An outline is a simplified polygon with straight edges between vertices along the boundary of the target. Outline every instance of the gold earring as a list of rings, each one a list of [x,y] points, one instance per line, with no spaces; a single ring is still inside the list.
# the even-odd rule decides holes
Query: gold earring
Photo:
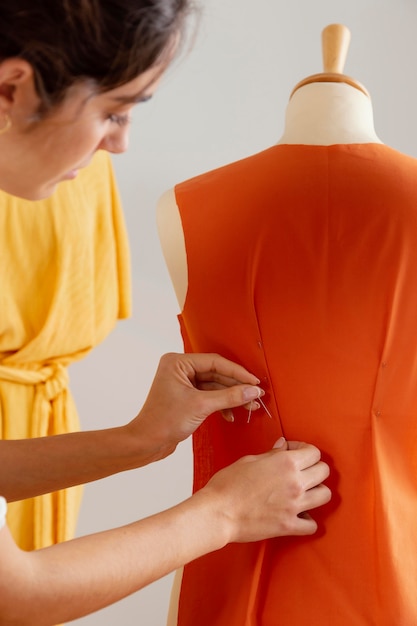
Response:
[[[11,123],[10,116],[7,114],[5,114],[4,119],[5,122],[3,128],[0,129],[0,135],[1,135],[7,132],[10,128],[12,124]]]

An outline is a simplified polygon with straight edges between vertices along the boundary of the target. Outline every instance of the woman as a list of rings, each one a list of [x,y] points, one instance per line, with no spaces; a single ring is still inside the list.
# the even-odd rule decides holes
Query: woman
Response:
[[[26,0],[0,0],[0,189],[33,202],[50,196],[60,182],[83,177],[82,171],[100,150],[118,154],[127,148],[129,116],[134,104],[150,99],[178,46],[188,6],[186,0],[47,0],[41,4]],[[125,528],[28,553],[18,549],[5,528],[0,532],[0,623],[51,624],[71,619],[109,604],[196,557],[232,541],[248,541],[283,534],[311,534],[317,529],[311,517],[298,515],[329,500],[329,490],[321,484],[329,472],[316,447],[303,444],[279,442],[281,449],[244,459],[214,477],[206,487],[179,506]],[[0,441],[1,468],[0,493],[10,500],[19,500],[63,489],[146,464],[167,456],[214,411],[239,406],[256,407],[261,392],[258,379],[243,368],[217,355],[167,355],[162,358],[152,388],[140,413],[127,425],[102,431],[65,434],[66,425],[57,429],[52,412],[57,387],[64,382],[52,348],[38,368],[25,361],[14,369],[38,381],[33,401],[43,405],[44,427],[42,433],[55,436]],[[9,332],[10,344],[2,347],[3,375],[12,375],[3,362],[18,348],[16,334]],[[55,518],[61,525],[65,501]],[[58,507],[59,494],[45,508]],[[8,414],[12,420],[14,407],[9,401]]]
[[[104,36],[107,42],[116,29],[117,11],[135,11],[135,6],[115,4],[106,14],[91,2],[59,7],[56,3],[44,11],[28,3],[18,3],[12,9],[5,3],[0,4],[2,77],[1,153],[4,159],[0,198],[1,249],[0,280],[3,295],[0,330],[0,414],[1,438],[20,439],[78,430],[78,419],[68,387],[66,365],[83,356],[107,334],[118,317],[129,315],[128,261],[123,221],[107,152],[90,143],[84,162],[92,161],[76,177],[63,166],[62,179],[71,179],[50,197],[57,180],[48,181],[49,189],[41,190],[30,152],[43,145],[45,159],[38,152],[35,163],[44,178],[48,179],[48,167],[54,167],[71,146],[81,147],[78,136],[71,142],[66,137],[59,153],[42,131],[40,141],[36,133],[53,105],[60,102],[66,87],[84,73],[92,53],[94,57],[93,73],[102,81],[118,82],[125,71],[134,28],[147,28],[143,20],[132,20],[124,51],[112,79],[105,75],[115,52],[99,38]],[[73,489],[14,503],[9,508],[9,525],[17,542],[24,549],[38,548],[73,537],[79,498],[78,490]],[[159,25],[152,23],[152,14],[137,63],[147,65],[149,55],[156,55],[172,27],[168,13],[164,24],[162,12]],[[24,78],[23,66],[32,73],[39,95],[35,92],[19,101],[22,84],[17,91],[7,75],[11,58],[24,63],[13,67],[18,81]],[[9,164],[14,158],[9,147],[17,148],[18,186],[14,184]],[[104,124],[116,126],[124,121],[124,112],[113,117],[106,112]],[[73,43],[82,32],[91,45],[88,50],[74,48]],[[48,121],[53,135],[62,121],[53,116]],[[35,204],[21,199],[47,198]],[[28,142],[22,141],[25,132],[31,135]],[[7,103],[10,89],[14,94],[11,102]],[[78,126],[82,138],[89,136]],[[76,127],[69,126],[71,138]],[[25,180],[32,188],[24,190]]]

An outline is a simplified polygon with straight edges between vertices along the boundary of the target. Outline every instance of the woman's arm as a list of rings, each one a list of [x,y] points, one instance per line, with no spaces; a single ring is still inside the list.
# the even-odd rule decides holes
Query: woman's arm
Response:
[[[204,488],[184,502],[166,511],[126,526],[77,539],[33,552],[24,552],[18,549],[6,527],[0,533],[0,626],[22,625],[46,626],[75,619],[111,604],[205,553],[218,549],[230,542],[245,542],[289,534],[301,535],[315,533],[316,523],[308,516],[299,515],[330,500],[330,491],[320,483],[328,476],[328,466],[320,461],[320,452],[313,446],[292,442],[289,450],[274,450],[258,456],[245,457],[214,476]]]
[[[2,470],[0,477],[0,493],[10,501],[23,499],[75,485],[90,482],[126,470],[137,468],[165,457],[175,450],[178,443],[191,435],[207,416],[215,411],[243,405],[258,397],[260,391],[255,385],[260,381],[242,367],[214,354],[167,354],[162,357],[153,383],[145,403],[138,415],[127,425],[104,430],[81,432],[34,439],[0,441],[0,454]]]

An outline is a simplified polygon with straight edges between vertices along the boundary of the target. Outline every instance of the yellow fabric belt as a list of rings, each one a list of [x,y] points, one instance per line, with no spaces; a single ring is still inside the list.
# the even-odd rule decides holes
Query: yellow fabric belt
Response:
[[[0,379],[22,384],[35,385],[44,383],[51,400],[63,388],[68,385],[68,375],[65,367],[61,364],[57,363],[52,364],[44,366],[40,368],[29,368],[25,366],[8,365],[0,364]]]
[[[66,432],[65,415],[63,392],[68,389],[69,381],[67,370],[64,366],[58,363],[54,363],[37,369],[18,366],[0,365],[0,380],[35,387],[35,394],[30,432],[30,437],[38,437]],[[51,403],[53,403],[53,424],[50,423],[51,409]]]
[[[73,403],[69,398],[69,378],[66,367],[58,362],[39,367],[37,364],[32,367],[0,364],[0,380],[20,385],[34,387],[33,404],[29,413],[30,417],[26,428],[30,438],[40,437],[69,432],[78,428],[78,418]],[[46,494],[33,499],[32,509],[29,505],[29,501],[11,503],[9,507],[9,516],[11,529],[18,543],[26,549],[40,548],[51,544],[69,539],[74,535],[76,519],[79,506],[80,488],[70,488],[51,494]],[[14,419],[12,414],[8,419]],[[15,412],[19,412],[18,405]]]

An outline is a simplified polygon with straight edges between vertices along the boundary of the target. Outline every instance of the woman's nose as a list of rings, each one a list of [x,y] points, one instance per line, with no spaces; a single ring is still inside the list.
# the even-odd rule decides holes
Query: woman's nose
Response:
[[[129,127],[120,127],[106,135],[103,140],[100,148],[106,150],[111,153],[117,154],[125,152],[128,148],[129,140]]]

